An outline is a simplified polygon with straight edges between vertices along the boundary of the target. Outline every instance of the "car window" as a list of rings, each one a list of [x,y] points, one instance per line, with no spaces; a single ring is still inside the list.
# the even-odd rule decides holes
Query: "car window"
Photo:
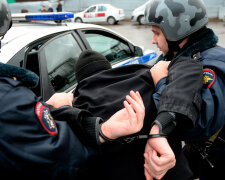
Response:
[[[98,6],[98,10],[99,12],[106,11],[107,10],[105,6]]]
[[[62,36],[55,39],[49,43],[44,47],[44,51],[47,65],[47,69],[50,82],[56,92],[62,92],[64,91],[76,83],[74,68],[75,63],[79,56],[81,52],[81,50],[79,46],[72,35],[73,34],[68,34],[63,36]]]
[[[92,49],[102,54],[112,63],[114,63],[118,61],[132,57],[132,53],[128,45],[124,42],[115,38],[102,34],[90,32],[85,32],[85,36]]]

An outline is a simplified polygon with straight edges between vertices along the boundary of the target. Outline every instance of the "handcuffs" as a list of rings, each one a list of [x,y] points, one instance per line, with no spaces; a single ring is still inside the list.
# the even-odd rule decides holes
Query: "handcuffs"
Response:
[[[126,136],[115,139],[111,139],[105,136],[102,131],[101,128],[101,127],[103,123],[100,123],[99,126],[99,134],[101,138],[105,140],[105,141],[109,143],[112,142],[116,142],[122,144],[127,144],[137,140],[142,140],[151,138],[166,137],[167,137],[167,135],[163,133],[158,134],[154,134],[138,135],[130,136],[128,137]]]

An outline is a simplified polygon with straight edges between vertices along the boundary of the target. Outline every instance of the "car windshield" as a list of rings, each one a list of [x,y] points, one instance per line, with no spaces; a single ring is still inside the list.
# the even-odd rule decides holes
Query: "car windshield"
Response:
[[[96,10],[96,6],[92,6],[94,7],[91,7],[85,11],[88,13],[91,12],[95,12]]]

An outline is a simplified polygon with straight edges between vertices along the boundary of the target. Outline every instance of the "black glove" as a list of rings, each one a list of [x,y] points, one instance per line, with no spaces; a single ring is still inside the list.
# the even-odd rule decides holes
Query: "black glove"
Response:
[[[157,117],[156,116],[156,120],[152,123],[154,124],[152,125],[157,124],[159,128],[159,134],[163,134],[168,135],[175,129],[177,123],[176,120],[176,114],[173,112],[163,112],[159,113]]]

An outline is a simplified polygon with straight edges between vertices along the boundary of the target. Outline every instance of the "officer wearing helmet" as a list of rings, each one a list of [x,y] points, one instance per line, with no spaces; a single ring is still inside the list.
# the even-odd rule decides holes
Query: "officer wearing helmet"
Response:
[[[1,129],[0,134],[0,171],[2,177],[24,179],[82,179],[83,172],[88,166],[86,164],[90,157],[97,154],[99,148],[93,148],[89,145],[96,146],[105,141],[99,136],[99,132],[105,137],[115,139],[121,136],[125,136],[139,131],[143,125],[144,113],[144,107],[142,99],[138,92],[131,91],[124,102],[124,108],[117,112],[106,122],[99,126],[102,119],[98,117],[92,117],[89,112],[72,107],[73,96],[66,93],[55,94],[46,103],[42,101],[30,90],[38,84],[38,76],[32,72],[11,65],[0,63],[0,125]],[[0,0],[0,35],[2,40],[11,26],[11,15],[6,0]],[[94,127],[86,127],[85,124],[90,121],[96,122]],[[55,102],[58,102],[56,106]]]
[[[184,151],[189,162],[190,167],[194,173],[194,178],[200,178],[201,180],[216,179],[223,177],[223,172],[225,169],[225,130],[224,126],[225,122],[225,106],[224,102],[225,96],[224,88],[225,84],[223,77],[225,73],[225,49],[217,45],[218,39],[212,29],[206,27],[208,20],[206,9],[203,0],[150,0],[146,8],[145,13],[146,23],[150,25],[152,29],[153,35],[152,43],[157,45],[162,54],[157,61],[171,61],[182,56],[191,57],[202,63],[203,67],[203,87],[201,92],[202,100],[201,110],[195,123],[193,128],[188,129],[183,128],[179,133],[180,139],[185,141],[187,145],[185,146]],[[153,177],[158,178],[162,178],[168,170],[172,167],[169,161],[160,164],[160,160],[156,160],[158,149],[155,145],[153,149],[157,153],[151,153],[154,151],[148,151],[148,146],[152,147],[150,142],[146,145],[145,166],[145,174],[148,180]],[[166,80],[162,79],[156,82],[162,87],[166,84]],[[153,75],[153,79],[158,77],[160,72],[156,70]],[[160,102],[164,102],[165,98],[161,96]],[[155,139],[155,144],[157,144],[158,139]],[[164,149],[165,153],[168,150]]]

